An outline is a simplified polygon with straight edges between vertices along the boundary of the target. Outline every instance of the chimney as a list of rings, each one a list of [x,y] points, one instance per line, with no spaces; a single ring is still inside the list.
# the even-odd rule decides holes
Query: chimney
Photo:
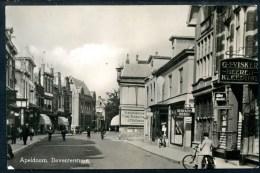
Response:
[[[117,73],[117,82],[119,82],[121,77],[121,72],[123,68],[124,67],[118,67],[117,69],[116,67]]]
[[[54,76],[54,68],[50,68],[52,76],[53,74]]]
[[[130,62],[129,58],[129,54],[127,54],[126,64],[129,64]]]
[[[139,55],[137,53],[136,58],[137,63],[138,61]]]
[[[158,56],[158,52],[155,52],[155,55]]]

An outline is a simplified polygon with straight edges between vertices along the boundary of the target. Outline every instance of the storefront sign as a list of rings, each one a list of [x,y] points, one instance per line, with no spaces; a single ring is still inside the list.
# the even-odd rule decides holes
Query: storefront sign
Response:
[[[140,111],[126,110],[121,110],[121,125],[144,125],[144,111]]]
[[[221,83],[225,83],[232,84],[232,83],[237,84],[258,84],[258,61],[252,59],[244,58],[228,58],[230,59],[226,59],[220,60],[219,78],[219,82]]]
[[[215,94],[215,100],[218,101],[226,101],[226,93],[222,92],[218,92],[216,93]]]
[[[190,116],[190,114],[192,111],[192,109],[177,109],[177,116]]]

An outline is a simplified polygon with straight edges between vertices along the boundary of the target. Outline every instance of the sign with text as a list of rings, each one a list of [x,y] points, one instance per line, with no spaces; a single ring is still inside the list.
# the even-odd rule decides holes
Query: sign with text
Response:
[[[215,100],[218,101],[226,101],[226,93],[222,92],[216,92],[215,95]]]
[[[190,116],[190,114],[192,111],[192,109],[177,109],[177,116],[183,117],[186,116]]]
[[[121,125],[144,125],[144,111],[140,111],[128,110],[121,110]]]
[[[258,84],[258,61],[256,60],[245,58],[228,58],[230,59],[226,59],[220,60],[219,75],[219,81],[220,83],[237,84]]]

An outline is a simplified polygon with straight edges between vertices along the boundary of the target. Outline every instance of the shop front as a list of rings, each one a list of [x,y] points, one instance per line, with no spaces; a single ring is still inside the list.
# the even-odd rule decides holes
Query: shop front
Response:
[[[245,164],[249,162],[259,163],[259,117],[258,110],[259,106],[258,95],[258,61],[253,59],[245,58],[232,58],[228,59],[220,60],[219,79],[217,85],[223,85],[220,89],[216,88],[214,91],[214,112],[216,115],[216,125],[214,128],[216,134],[215,139],[218,145],[218,148],[222,150],[225,158],[236,158],[240,160],[240,164]]]
[[[120,112],[120,128],[119,126],[120,137],[121,139],[134,140],[143,140],[144,132],[144,111],[142,110],[138,110],[122,109]]]
[[[194,126],[194,115],[193,111],[191,107],[185,107],[185,101],[181,101],[183,102],[178,102],[170,105],[170,124],[169,129],[170,127],[169,136],[170,134],[169,140],[171,145],[179,146],[185,150],[190,150],[188,149],[192,146],[193,136],[194,136],[193,132]]]
[[[157,139],[161,137],[164,135],[166,138],[167,140],[168,136],[168,106],[166,105],[153,105],[155,106],[151,106],[151,108],[152,116],[150,116],[150,120],[151,134],[151,140],[154,141],[159,140]]]

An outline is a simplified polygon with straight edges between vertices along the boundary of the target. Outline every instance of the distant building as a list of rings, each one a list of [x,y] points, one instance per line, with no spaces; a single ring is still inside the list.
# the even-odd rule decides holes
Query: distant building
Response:
[[[106,103],[105,99],[101,98],[101,96],[99,96],[96,102],[96,126],[98,129],[102,127],[103,127],[108,130],[109,126],[109,122],[110,123],[107,116],[106,115],[105,106],[106,108]]]
[[[55,129],[60,129],[60,126],[65,126],[68,131],[70,129],[70,125],[69,121],[71,121],[71,110],[72,92],[70,91],[70,87],[68,78],[66,77],[62,83],[61,74],[60,72],[56,72],[54,76],[54,90],[53,105],[54,115],[56,116],[54,124],[55,124]]]
[[[96,100],[96,96],[95,92],[90,92],[88,88],[84,82],[80,80],[73,77],[69,77],[70,88],[72,92],[72,111],[71,128],[75,128],[77,127],[85,129],[89,126],[89,127],[93,127],[94,125],[95,114]]]

